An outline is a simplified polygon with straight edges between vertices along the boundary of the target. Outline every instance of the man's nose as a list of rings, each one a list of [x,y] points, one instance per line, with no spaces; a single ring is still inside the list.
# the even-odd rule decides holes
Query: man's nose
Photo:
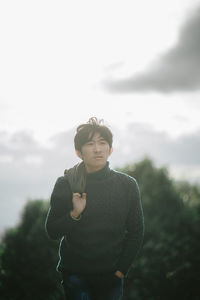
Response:
[[[99,152],[100,150],[100,146],[97,144],[94,145],[94,150],[95,152]]]

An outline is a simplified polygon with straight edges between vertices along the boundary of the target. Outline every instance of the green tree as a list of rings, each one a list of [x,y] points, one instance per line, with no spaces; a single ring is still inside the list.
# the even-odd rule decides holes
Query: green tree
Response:
[[[145,236],[142,251],[134,263],[127,279],[124,299],[127,300],[135,299],[140,300],[146,299],[150,300],[179,299],[191,299],[195,300],[199,299],[200,291],[199,287],[200,279],[200,273],[198,269],[200,262],[199,254],[200,248],[199,235],[200,237],[200,206],[199,204],[194,207],[189,206],[188,203],[183,201],[183,196],[174,181],[170,178],[166,168],[156,168],[150,159],[146,158],[140,162],[125,167],[122,171],[136,178],[139,184],[144,211],[145,225]],[[189,184],[181,186],[185,193],[189,190]],[[196,203],[198,198],[195,195]]]
[[[196,184],[191,185],[189,182],[185,181],[176,181],[175,184],[176,188],[180,195],[180,196],[185,204],[187,204],[190,206],[196,207],[198,210],[198,207],[200,203],[200,186]]]
[[[39,200],[32,201],[28,201],[23,211],[20,224],[13,229],[6,231],[1,243],[0,264],[1,268],[0,277],[0,291],[1,299],[10,300],[33,300],[37,299],[39,300],[50,299],[48,300],[62,299],[62,292],[58,285],[60,279],[55,269],[57,261],[57,251],[58,243],[50,241],[47,237],[44,227],[46,215],[47,215],[48,205],[47,201]]]

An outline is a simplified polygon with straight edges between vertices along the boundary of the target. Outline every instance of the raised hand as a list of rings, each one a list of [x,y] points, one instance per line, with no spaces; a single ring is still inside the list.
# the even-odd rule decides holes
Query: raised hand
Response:
[[[86,193],[83,193],[81,197],[81,194],[77,193],[73,193],[72,204],[73,202],[73,209],[70,213],[73,218],[78,218],[85,208],[86,204]]]

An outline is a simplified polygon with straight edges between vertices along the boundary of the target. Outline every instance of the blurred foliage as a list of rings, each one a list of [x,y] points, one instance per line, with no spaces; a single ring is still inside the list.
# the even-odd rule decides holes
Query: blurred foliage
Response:
[[[127,166],[119,170],[136,178],[140,188],[145,220],[145,236],[142,250],[133,264],[126,280],[123,300],[166,300],[170,299],[193,300],[200,299],[200,199],[200,188],[196,185],[192,185],[187,182],[177,182],[171,179],[166,168],[156,168],[150,159],[146,158],[140,162]],[[61,278],[55,270],[58,258],[58,242],[48,240],[44,225],[49,203],[43,200],[27,201],[21,217],[21,221],[16,227],[5,232],[0,246],[0,299],[5,300],[44,300],[60,300],[64,298],[60,283]]]
[[[200,186],[196,185],[191,185],[186,181],[178,181],[176,182],[175,183],[176,189],[178,192],[184,203],[188,204],[191,206],[199,206],[200,202]]]
[[[61,289],[59,283],[60,279],[56,271],[58,242],[50,241],[47,237],[44,226],[48,208],[48,202],[43,200],[29,200],[26,205],[23,211],[20,224],[16,228],[7,230],[1,242],[0,259],[0,299],[5,300],[40,300],[49,299],[47,300],[63,299]]]
[[[200,196],[199,187],[195,185],[191,185],[187,182],[178,183],[171,179],[166,168],[156,168],[150,159],[147,158],[135,164],[127,166],[119,170],[136,178],[140,188],[143,206],[145,223],[145,235],[142,250],[132,266],[126,283],[124,300],[129,300],[133,299],[140,300],[166,300],[170,299],[195,300],[200,299],[200,230]]]

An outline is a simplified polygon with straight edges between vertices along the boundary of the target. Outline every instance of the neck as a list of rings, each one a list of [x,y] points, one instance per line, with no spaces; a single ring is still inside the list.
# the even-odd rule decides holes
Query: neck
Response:
[[[102,169],[107,165],[105,164],[102,166],[97,167],[93,167],[86,165],[85,164],[86,172],[89,173],[93,173],[98,171]]]

